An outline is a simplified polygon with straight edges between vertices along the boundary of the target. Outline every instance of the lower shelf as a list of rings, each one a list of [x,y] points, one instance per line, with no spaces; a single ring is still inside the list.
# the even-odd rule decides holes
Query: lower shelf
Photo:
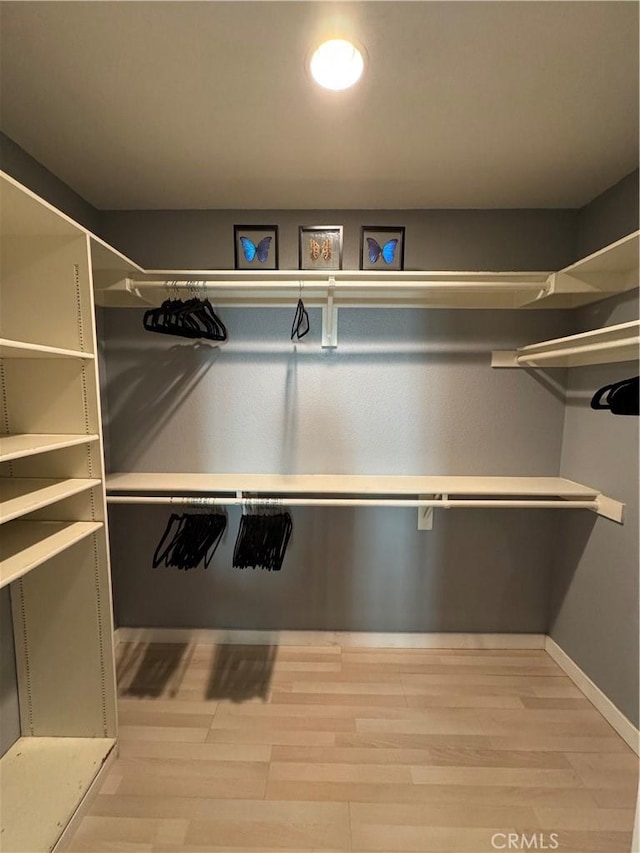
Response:
[[[320,475],[165,473],[110,473],[106,479],[107,499],[109,503],[145,503],[190,504],[196,506],[241,505],[258,510],[260,503],[271,506],[371,506],[418,507],[422,513],[427,508],[481,508],[488,509],[519,508],[586,509],[623,524],[625,505],[602,494],[597,489],[558,477],[369,475]]]
[[[14,853],[39,853],[51,850],[86,793],[108,755],[115,745],[116,740],[103,738],[69,738],[28,737],[19,739],[0,761],[0,792],[2,803],[2,849]]]
[[[60,522],[38,521],[15,521],[3,527],[2,541],[0,543],[0,588],[17,579],[77,542],[93,533],[102,527],[102,522]]]

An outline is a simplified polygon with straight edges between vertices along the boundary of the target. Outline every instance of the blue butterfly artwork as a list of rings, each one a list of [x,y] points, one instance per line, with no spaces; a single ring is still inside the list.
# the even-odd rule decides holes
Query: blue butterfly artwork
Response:
[[[381,247],[377,240],[371,237],[366,238],[368,249],[368,256],[369,260],[372,264],[377,262],[380,256],[386,264],[390,264],[394,262],[396,248],[399,241],[396,237],[388,241]]]
[[[251,262],[256,258],[261,263],[265,263],[268,258],[272,236],[265,237],[256,244],[246,236],[241,236],[240,240],[242,247],[244,256],[247,262]]]

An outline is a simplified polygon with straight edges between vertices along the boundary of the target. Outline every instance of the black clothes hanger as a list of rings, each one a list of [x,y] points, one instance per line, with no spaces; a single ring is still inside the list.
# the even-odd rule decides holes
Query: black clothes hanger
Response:
[[[221,513],[209,513],[205,514],[191,514],[180,516],[172,514],[154,554],[152,564],[154,568],[163,563],[167,566],[186,570],[197,567],[203,561],[205,570],[209,565],[225,531],[227,523],[227,516]]]
[[[604,386],[597,391],[591,401],[591,408],[598,410],[607,410],[616,415],[639,415],[640,377],[635,377]]]
[[[281,569],[289,539],[292,531],[292,522],[289,513],[271,514],[248,514],[242,516],[233,554],[233,568],[261,568],[270,571],[277,571]]]
[[[308,314],[301,298],[299,298],[297,305],[291,330],[291,341],[295,338],[299,340],[305,336],[309,332],[310,326]]]
[[[173,545],[179,535],[184,522],[184,516],[179,516],[172,513],[162,536],[154,553],[151,567],[155,568],[163,562],[168,565],[167,559]],[[173,535],[167,546],[166,543],[173,530]]]

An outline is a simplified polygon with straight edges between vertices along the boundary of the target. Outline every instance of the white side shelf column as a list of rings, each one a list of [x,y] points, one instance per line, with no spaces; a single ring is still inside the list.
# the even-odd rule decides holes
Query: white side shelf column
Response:
[[[0,174],[0,229],[3,247],[0,275],[0,515],[2,542],[0,549],[0,586],[9,588],[14,629],[21,737],[0,759],[1,849],[31,853],[45,853],[53,848],[114,746],[117,730],[111,594],[91,267],[87,232],[8,177]]]

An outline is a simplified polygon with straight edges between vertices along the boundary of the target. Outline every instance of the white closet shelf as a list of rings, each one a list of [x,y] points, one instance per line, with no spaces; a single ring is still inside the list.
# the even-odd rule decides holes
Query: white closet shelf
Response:
[[[79,435],[75,434],[16,434],[0,436],[0,462],[7,461],[96,441],[100,437],[96,434]]]
[[[640,230],[630,234],[599,250],[556,273],[552,284],[556,292],[581,292],[585,285],[597,290],[605,291],[604,296],[638,286],[639,255],[640,245]]]
[[[102,482],[98,479],[83,479],[77,478],[63,479],[13,478],[0,478],[0,525],[97,486]]]
[[[80,359],[91,360],[95,358],[93,353],[84,352],[15,340],[0,338],[0,358],[25,358],[29,359],[44,358],[76,358]]]
[[[0,760],[0,791],[2,799],[2,849],[19,853],[31,853],[51,850],[116,743],[112,738],[21,737]]]
[[[112,503],[183,503],[195,505],[250,505],[253,500],[292,506],[397,506],[426,508],[526,508],[589,509],[618,522],[623,523],[624,505],[603,495],[596,489],[557,477],[443,476],[292,475],[165,473],[114,473],[106,477],[108,501]]]
[[[632,288],[638,285],[638,256],[640,232],[636,232],[557,272],[431,271],[368,271],[346,270],[324,271],[290,270],[265,271],[255,270],[135,270],[133,263],[121,256],[113,261],[109,276],[96,283],[95,300],[98,305],[117,307],[158,305],[171,293],[205,293],[217,305],[272,306],[295,304],[301,292],[306,305],[334,309],[340,307],[421,307],[509,309],[520,308],[562,308],[583,305]]]
[[[640,356],[640,321],[635,320],[579,334],[529,345],[513,351],[496,351],[492,353],[492,366],[497,368],[530,367],[571,367],[637,360]]]
[[[0,588],[27,574],[40,565],[98,530],[103,526],[101,522],[14,521],[3,529],[0,545]]]

